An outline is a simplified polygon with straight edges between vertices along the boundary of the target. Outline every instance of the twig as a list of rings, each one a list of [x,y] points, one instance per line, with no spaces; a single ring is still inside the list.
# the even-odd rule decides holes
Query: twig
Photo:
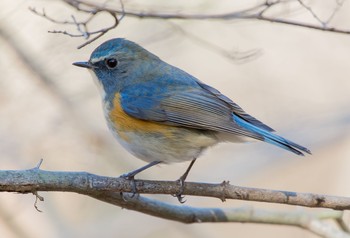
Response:
[[[262,3],[246,9],[219,14],[190,14],[168,13],[151,12],[139,11],[125,10],[124,4],[122,0],[120,0],[120,9],[117,9],[107,6],[106,3],[101,4],[84,0],[61,0],[73,7],[80,12],[89,14],[89,18],[86,20],[81,22],[75,21],[75,17],[72,21],[59,21],[47,16],[46,12],[39,13],[33,8],[29,9],[34,13],[58,24],[68,24],[77,26],[77,31],[81,34],[75,34],[64,31],[50,31],[50,33],[59,33],[71,36],[72,37],[83,37],[88,40],[77,48],[81,48],[97,39],[109,31],[116,28],[121,20],[126,16],[141,18],[156,19],[161,19],[165,20],[170,19],[197,20],[254,20],[267,21],[276,23],[289,25],[330,32],[346,34],[350,34],[350,30],[342,29],[335,27],[327,26],[342,6],[345,0],[337,0],[337,6],[326,21],[322,20],[314,11],[311,7],[306,5],[303,0],[279,0],[271,1],[267,0]],[[266,14],[269,10],[274,8],[283,4],[289,4],[293,2],[296,2],[316,19],[319,24],[311,24],[307,22],[298,22],[294,20],[279,18]],[[115,23],[111,26],[92,32],[88,31],[87,28],[89,22],[98,12],[106,12],[113,16]],[[88,39],[91,35],[96,35],[93,39]],[[80,29],[82,25],[85,29]],[[119,19],[116,15],[120,15]]]
[[[274,23],[279,23],[288,25],[297,26],[318,30],[336,33],[349,34],[350,34],[350,30],[344,30],[332,27],[327,27],[329,26],[322,27],[310,24],[308,24],[300,22],[291,21],[277,18],[261,16],[255,16],[257,17],[252,17],[252,19],[257,19]]]
[[[173,28],[190,39],[196,42],[198,44],[196,45],[201,45],[205,47],[205,48],[213,51],[228,59],[233,61],[238,64],[240,63],[244,63],[251,60],[255,59],[262,55],[262,50],[258,49],[255,49],[243,51],[236,51],[224,49],[216,45],[211,43],[204,39],[197,36],[191,32],[187,31],[180,26],[174,23],[170,23]]]
[[[346,0],[336,0],[337,4],[334,10],[327,20],[324,22],[327,24],[329,24],[333,18],[334,18],[337,13],[341,8],[343,5],[345,1]]]
[[[46,13],[44,8],[42,11],[43,12],[38,12],[35,8],[31,7],[27,8],[36,15],[40,16],[54,23],[59,24],[74,24],[74,22],[66,20],[62,20],[64,21],[54,19],[48,15]]]
[[[43,212],[38,208],[37,204],[39,199],[39,201],[44,201],[44,198],[43,197],[39,195],[37,191],[33,191],[32,193],[34,194],[36,198],[34,204],[35,209],[39,212]]]
[[[312,8],[308,6],[301,0],[297,0],[300,4],[302,6],[318,21],[323,27],[326,27],[327,26],[326,22],[322,21],[318,16],[313,10]]]
[[[40,165],[41,166],[43,162],[43,158],[41,158],[38,163],[34,168],[35,169],[40,169]]]
[[[35,8],[30,8],[28,9],[37,15],[45,18],[50,21],[54,23],[66,25],[75,25],[79,34],[74,34],[67,31],[56,30],[48,31],[50,33],[57,33],[67,35],[71,37],[84,37],[85,39],[89,39],[84,43],[77,47],[79,49],[89,44],[102,36],[109,31],[117,27],[119,23],[119,22],[124,16],[123,14],[119,20],[117,16],[113,11],[103,10],[99,11],[95,10],[87,11],[91,15],[84,21],[77,21],[73,14],[72,17],[71,15],[72,21],[67,20],[61,21],[52,18],[48,16],[45,12],[45,10],[42,11],[42,13],[38,12]],[[108,13],[113,17],[114,21],[113,25],[109,27],[104,28],[94,31],[88,31],[88,24],[93,18],[96,14],[102,12],[106,12]],[[89,40],[91,35],[96,35],[96,36],[90,39]]]
[[[119,20],[116,14],[112,12],[108,12],[114,19],[115,20],[113,25],[109,27],[103,28],[97,31],[91,32],[86,31],[85,33],[90,36],[90,35],[94,34],[98,34],[97,35],[84,43],[78,46],[77,48],[80,49],[85,46],[96,40],[101,37],[109,31],[117,27],[119,23]]]

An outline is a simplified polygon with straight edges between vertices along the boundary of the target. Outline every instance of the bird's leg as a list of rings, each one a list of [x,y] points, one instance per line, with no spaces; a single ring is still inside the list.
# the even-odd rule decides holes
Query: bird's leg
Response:
[[[184,183],[190,171],[196,160],[196,158],[194,158],[191,162],[184,174],[177,180],[179,182],[180,186],[180,191],[176,194],[175,195],[180,203],[184,203],[186,201],[183,201],[184,196],[182,194],[184,191]]]
[[[141,172],[151,167],[160,163],[162,162],[160,161],[153,161],[148,164],[140,168],[125,174],[121,175],[120,177],[124,178],[131,181],[132,185],[132,189],[133,197],[137,192],[136,185],[134,176]]]

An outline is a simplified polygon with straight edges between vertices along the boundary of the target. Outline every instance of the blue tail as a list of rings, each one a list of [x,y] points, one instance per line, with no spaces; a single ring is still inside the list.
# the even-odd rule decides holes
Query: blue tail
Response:
[[[235,115],[233,115],[233,117],[236,123],[241,127],[247,130],[255,133],[263,137],[263,140],[268,143],[275,145],[292,152],[298,155],[304,156],[303,152],[301,151],[311,154],[310,150],[304,147],[297,144],[282,137],[274,134],[258,127],[253,125],[250,123],[239,117]]]

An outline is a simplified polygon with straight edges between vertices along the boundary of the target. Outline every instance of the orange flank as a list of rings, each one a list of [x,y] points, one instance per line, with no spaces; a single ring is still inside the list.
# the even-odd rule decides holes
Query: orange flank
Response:
[[[124,111],[121,106],[120,99],[120,95],[121,94],[117,93],[113,101],[113,107],[109,114],[109,118],[116,130],[116,131],[123,140],[129,141],[130,139],[126,133],[131,132],[138,133],[159,133],[166,137],[172,137],[172,127],[168,125],[164,125],[157,123],[149,121],[138,119],[128,115]]]

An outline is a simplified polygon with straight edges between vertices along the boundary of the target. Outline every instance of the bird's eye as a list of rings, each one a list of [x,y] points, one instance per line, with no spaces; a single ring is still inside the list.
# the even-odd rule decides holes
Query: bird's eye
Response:
[[[118,65],[118,61],[114,58],[108,58],[110,59],[106,59],[105,62],[107,66],[107,67],[111,69],[116,67]]]

